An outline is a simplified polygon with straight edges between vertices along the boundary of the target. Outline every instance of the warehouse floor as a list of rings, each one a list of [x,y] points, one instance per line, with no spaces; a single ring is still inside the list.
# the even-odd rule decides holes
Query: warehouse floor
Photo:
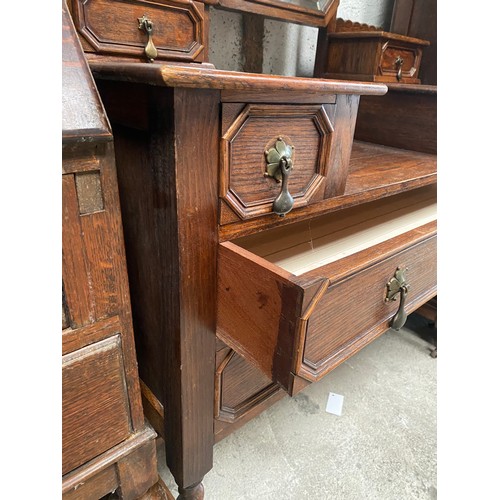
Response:
[[[286,397],[214,446],[214,468],[204,477],[205,500],[392,500],[437,499],[436,386],[437,359],[430,357],[433,331],[421,316],[411,315],[406,325],[400,332],[388,331],[317,383],[311,385],[293,398]],[[344,396],[342,415],[338,416],[325,411],[330,391]],[[160,451],[159,461],[160,475],[176,497],[177,491],[174,481],[165,464],[164,454]]]

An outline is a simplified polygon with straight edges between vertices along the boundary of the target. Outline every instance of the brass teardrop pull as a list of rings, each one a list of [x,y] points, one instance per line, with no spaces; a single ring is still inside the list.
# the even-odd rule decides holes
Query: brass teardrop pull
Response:
[[[279,137],[274,147],[265,152],[267,164],[266,169],[265,176],[274,178],[276,182],[281,183],[281,189],[279,194],[273,203],[273,212],[282,217],[292,210],[294,204],[294,200],[288,189],[288,183],[289,177],[293,168],[293,164],[292,155],[294,146],[287,145],[283,139]]]
[[[404,268],[398,267],[394,275],[385,286],[387,287],[385,301],[388,302],[397,300],[398,293],[400,297],[400,301],[399,308],[389,324],[391,328],[398,330],[403,327],[408,316],[404,309],[409,287],[407,283],[405,274],[408,268]]]
[[[143,17],[138,19],[139,29],[144,31],[148,36],[148,41],[144,51],[149,62],[154,62],[154,59],[158,56],[158,52],[154,44],[152,39],[153,31],[153,25],[152,21],[147,18],[144,14]]]
[[[401,81],[402,77],[402,68],[404,61],[404,59],[400,56],[398,56],[395,61],[395,64],[397,71],[396,77],[398,81]]]

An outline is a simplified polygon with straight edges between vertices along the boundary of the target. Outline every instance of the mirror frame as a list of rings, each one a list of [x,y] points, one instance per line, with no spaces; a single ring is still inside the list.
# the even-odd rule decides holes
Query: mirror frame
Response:
[[[281,21],[288,22],[317,27],[323,27],[327,26],[331,19],[336,15],[340,0],[328,0],[324,10],[314,10],[292,4],[288,4],[284,1],[276,0],[215,0],[202,0],[206,3],[228,10],[246,12],[263,16]]]

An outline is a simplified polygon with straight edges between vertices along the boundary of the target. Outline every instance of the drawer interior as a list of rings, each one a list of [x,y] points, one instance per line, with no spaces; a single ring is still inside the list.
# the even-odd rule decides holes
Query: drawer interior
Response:
[[[435,187],[432,187],[384,199],[343,211],[331,213],[321,217],[234,240],[235,244],[297,276],[371,247],[424,225],[437,219],[437,205]]]

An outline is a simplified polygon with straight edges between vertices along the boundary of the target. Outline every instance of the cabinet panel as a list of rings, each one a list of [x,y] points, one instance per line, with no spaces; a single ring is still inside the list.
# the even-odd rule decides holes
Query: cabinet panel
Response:
[[[63,356],[62,387],[62,407],[63,423],[62,428],[63,450],[63,474],[67,473],[127,438],[131,431],[127,391],[123,366],[120,337],[117,335]]]

